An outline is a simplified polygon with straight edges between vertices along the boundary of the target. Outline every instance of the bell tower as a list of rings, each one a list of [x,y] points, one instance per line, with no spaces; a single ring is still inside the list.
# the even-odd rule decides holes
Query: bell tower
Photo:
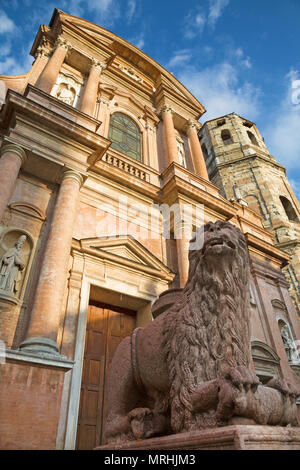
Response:
[[[290,255],[291,259],[290,264],[284,268],[285,274],[290,286],[290,292],[299,311],[300,307],[300,205],[287,179],[285,167],[276,161],[274,157],[269,152],[259,131],[254,123],[234,113],[206,122],[198,133],[210,180],[220,188],[221,194],[229,200],[235,200],[247,206],[262,216],[264,227],[273,234],[276,246]]]

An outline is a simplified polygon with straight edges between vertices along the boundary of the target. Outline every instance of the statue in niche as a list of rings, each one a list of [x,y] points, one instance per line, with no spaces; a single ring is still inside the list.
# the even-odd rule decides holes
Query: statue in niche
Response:
[[[177,138],[176,140],[177,144],[177,149],[179,161],[180,165],[181,165],[185,168],[187,168],[186,159],[185,155],[183,142]]]
[[[25,235],[21,235],[15,244],[13,248],[8,249],[6,253],[5,252],[0,261],[0,290],[1,290],[10,295],[16,295],[18,292],[21,279],[21,274],[25,267],[25,262],[22,256],[21,251],[22,247],[25,242],[27,237]]]
[[[296,400],[300,393],[294,385],[273,377],[266,385],[261,385],[251,366],[250,325],[250,291],[249,287],[250,271],[247,244],[241,231],[229,222],[218,221],[201,227],[199,235],[203,238],[202,246],[195,250],[189,249],[189,273],[186,285],[179,293],[171,290],[162,297],[167,300],[154,319],[146,328],[137,328],[130,337],[125,338],[118,347],[113,358],[108,375],[108,413],[105,430],[107,442],[122,446],[122,442],[156,436],[194,431],[233,424],[291,425],[298,426]]]
[[[72,105],[75,99],[75,93],[73,88],[71,88],[70,84],[66,83],[67,84],[64,83],[62,87],[59,90],[57,94],[57,98],[67,104]]]
[[[293,341],[290,336],[290,334],[287,325],[285,325],[281,330],[281,335],[282,339],[286,352],[287,356],[289,361],[293,361],[294,357],[295,350],[294,346]]]

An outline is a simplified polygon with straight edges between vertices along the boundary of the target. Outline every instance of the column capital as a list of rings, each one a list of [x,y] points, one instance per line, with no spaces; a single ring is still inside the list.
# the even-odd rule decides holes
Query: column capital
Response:
[[[106,68],[107,68],[107,64],[104,62],[99,61],[98,59],[92,58],[91,60],[90,69],[93,68],[94,68],[100,72],[101,75]]]
[[[186,123],[185,127],[186,131],[193,130],[197,131],[196,132],[202,127],[201,123],[198,122],[191,119],[189,119]]]
[[[160,109],[159,114],[162,115],[166,113],[170,114],[174,114],[174,109],[169,105],[165,105]]]
[[[36,50],[34,56],[36,60],[39,57],[44,57],[46,58],[50,56],[50,52],[49,48],[45,45],[41,44],[42,45],[38,46]]]
[[[65,39],[62,35],[59,35],[56,40],[55,43],[54,47],[56,50],[56,48],[60,47],[68,51],[70,50],[72,46],[70,42]]]
[[[27,158],[27,155],[23,148],[18,146],[18,145],[11,143],[4,143],[1,148],[0,151],[0,156],[2,157],[3,154],[8,152],[16,154],[21,160],[22,163],[20,164],[22,165],[24,164]]]
[[[65,168],[62,175],[61,182],[65,181],[67,179],[73,179],[78,183],[80,187],[83,185],[84,181],[84,179],[82,175],[77,171],[72,169],[66,168]]]

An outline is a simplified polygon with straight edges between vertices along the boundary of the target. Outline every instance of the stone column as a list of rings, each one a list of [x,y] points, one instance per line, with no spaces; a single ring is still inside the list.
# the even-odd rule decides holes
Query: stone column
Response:
[[[27,335],[26,340],[20,345],[20,349],[37,353],[45,353],[58,355],[59,351],[56,343],[63,298],[68,272],[68,266],[73,232],[73,228],[77,210],[80,188],[82,184],[82,176],[78,173],[72,170],[65,170],[60,188],[51,223],[43,259],[31,314],[30,324]]]
[[[172,114],[173,112],[172,108],[168,106],[164,106],[161,111],[164,127],[164,135],[166,151],[167,155],[168,165],[169,165],[173,162],[179,163],[176,136],[173,120]]]
[[[46,45],[46,44],[41,43],[37,48],[34,57],[35,57],[35,61],[33,63],[32,68],[30,73],[30,77],[28,81],[28,84],[35,85],[43,72],[44,69],[48,62],[50,53],[49,49]]]
[[[26,154],[24,150],[20,147],[13,144],[7,143],[1,148],[0,153],[1,156],[0,161],[0,221],[2,220],[5,210],[14,190],[16,181],[21,167],[24,163],[26,159]]]
[[[54,51],[51,57],[46,65],[37,82],[35,87],[39,88],[47,93],[50,93],[57,79],[59,72],[64,61],[70,45],[65,39],[59,36],[56,42]]]
[[[197,124],[192,121],[189,121],[187,127],[187,133],[189,140],[192,155],[195,171],[197,174],[207,180],[209,179],[205,162],[200,143],[198,138],[197,131]]]
[[[189,264],[188,258],[189,250],[189,244],[192,237],[192,231],[191,226],[185,224],[184,221],[182,221],[174,226],[174,236],[176,240],[176,246],[178,266],[179,277],[180,283],[180,287],[183,288],[188,280]]]
[[[95,59],[93,59],[92,62],[89,75],[86,83],[83,95],[81,106],[81,111],[89,115],[93,116],[98,92],[98,88],[101,74],[107,65],[101,63]]]

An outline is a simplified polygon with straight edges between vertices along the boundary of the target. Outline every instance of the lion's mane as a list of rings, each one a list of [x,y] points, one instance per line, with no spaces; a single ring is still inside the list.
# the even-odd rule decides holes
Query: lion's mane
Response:
[[[220,236],[234,239],[236,243],[234,254],[226,263],[221,266],[217,263],[214,269],[208,269],[204,249],[189,251],[189,276],[179,305],[175,305],[166,316],[163,334],[163,344],[169,373],[171,424],[173,432],[182,432],[186,430],[199,429],[216,425],[214,412],[210,411],[199,414],[194,414],[190,398],[194,390],[201,384],[225,374],[227,369],[239,365],[250,366],[250,340],[249,261],[246,243],[241,231],[228,222],[217,222]]]

